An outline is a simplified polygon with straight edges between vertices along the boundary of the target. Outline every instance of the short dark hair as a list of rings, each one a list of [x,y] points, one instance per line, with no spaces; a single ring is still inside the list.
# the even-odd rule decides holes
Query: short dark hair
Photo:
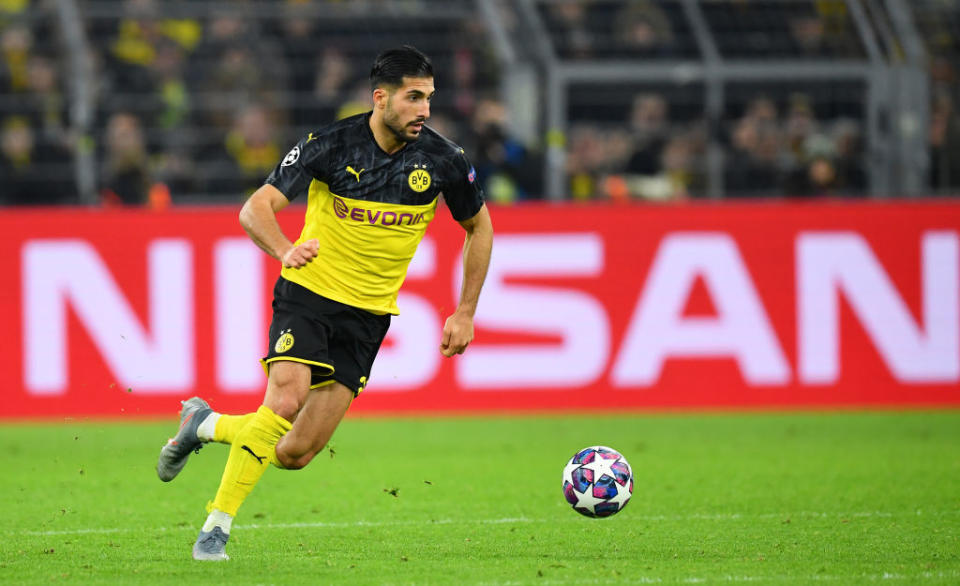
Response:
[[[373,64],[370,74],[371,89],[375,89],[383,85],[395,87],[403,85],[403,77],[425,78],[434,76],[431,60],[423,53],[411,45],[405,45],[401,47],[387,50],[378,55]]]

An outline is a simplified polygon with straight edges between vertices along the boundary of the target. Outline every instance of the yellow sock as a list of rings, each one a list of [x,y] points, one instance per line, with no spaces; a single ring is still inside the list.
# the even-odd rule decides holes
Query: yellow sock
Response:
[[[226,444],[232,444],[239,433],[254,417],[255,413],[251,412],[243,415],[220,415],[217,420],[213,436],[213,441]]]
[[[212,504],[213,507],[234,517],[245,499],[249,495],[269,464],[278,465],[275,454],[275,447],[281,437],[291,429],[292,424],[262,405],[253,416],[247,425],[235,436],[217,494]]]

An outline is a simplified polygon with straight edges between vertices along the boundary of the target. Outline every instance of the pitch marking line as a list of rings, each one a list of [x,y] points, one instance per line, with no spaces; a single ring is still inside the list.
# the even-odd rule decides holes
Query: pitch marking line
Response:
[[[766,583],[775,582],[794,583],[841,582],[848,583],[852,581],[856,583],[874,582],[907,581],[914,583],[920,580],[953,580],[960,577],[960,572],[927,572],[911,575],[886,572],[879,574],[851,575],[831,575],[827,574],[805,575],[766,575],[762,576],[734,575],[664,579],[657,577],[639,576],[630,578],[619,576],[617,582],[629,584],[687,584],[744,583],[757,582]],[[544,585],[557,585],[606,584],[611,582],[603,579],[593,579],[557,580],[541,577],[536,583]],[[518,582],[495,582],[500,586],[517,586],[530,583],[526,581]],[[479,583],[484,586],[495,583]]]
[[[730,513],[720,514],[660,515],[629,515],[632,520],[644,522],[705,520],[725,521],[771,519],[834,518],[840,519],[857,518],[883,518],[930,515],[935,516],[958,515],[960,511],[925,511],[919,510],[912,513],[895,513],[880,511],[870,511],[841,513],[813,512],[808,511],[752,514]],[[504,518],[480,520],[460,519],[452,519],[397,521],[312,522],[256,524],[239,524],[234,527],[241,530],[260,529],[333,528],[447,525],[457,524],[472,525],[489,525],[519,523],[554,523],[556,519],[534,519],[523,517],[508,517]],[[195,531],[196,527],[184,525],[176,527],[138,528],[84,528],[65,530],[25,531],[5,531],[5,535],[22,535],[45,536],[126,533],[137,531],[150,530],[158,532]]]
[[[234,529],[246,530],[253,529],[283,529],[306,528],[346,528],[424,525],[477,524],[498,524],[548,522],[547,520],[537,520],[525,518],[501,518],[503,519],[471,520],[442,519],[427,521],[418,520],[412,521],[374,522],[367,521],[345,522],[306,522],[263,524],[251,524],[235,525]],[[125,528],[82,528],[71,530],[26,531],[13,532],[8,530],[7,534],[46,536],[59,535],[98,534],[125,533],[144,530],[144,528],[137,529]],[[181,527],[159,527],[150,529],[157,532],[196,531],[196,527],[190,526]]]

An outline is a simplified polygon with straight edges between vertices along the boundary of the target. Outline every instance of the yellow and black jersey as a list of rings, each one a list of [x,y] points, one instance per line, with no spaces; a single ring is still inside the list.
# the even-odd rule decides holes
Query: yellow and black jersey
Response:
[[[304,227],[296,244],[315,238],[319,241],[319,254],[314,261],[299,269],[284,268],[280,275],[325,297],[376,313],[398,314],[396,298],[416,249],[436,211],[438,197],[441,193],[454,218],[459,221],[471,219],[483,206],[483,194],[473,169],[461,148],[425,125],[418,140],[391,155],[380,149],[369,126],[369,113],[346,118],[307,135],[286,156],[265,180],[292,200],[307,192],[308,199]]]

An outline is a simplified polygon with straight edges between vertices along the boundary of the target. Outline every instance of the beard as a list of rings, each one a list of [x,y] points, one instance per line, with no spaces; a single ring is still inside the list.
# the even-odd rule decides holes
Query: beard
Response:
[[[399,141],[409,143],[417,141],[420,137],[421,132],[414,134],[410,129],[410,125],[420,123],[425,123],[425,119],[419,118],[405,124],[400,121],[399,114],[388,106],[383,118],[384,123]]]

